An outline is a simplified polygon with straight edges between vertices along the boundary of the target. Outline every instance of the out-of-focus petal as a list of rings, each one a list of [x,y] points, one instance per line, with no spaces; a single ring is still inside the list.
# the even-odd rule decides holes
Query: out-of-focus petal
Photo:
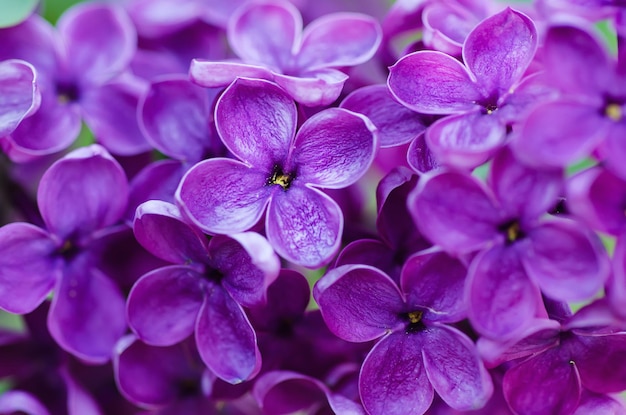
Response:
[[[330,106],[339,96],[345,82],[349,76],[335,69],[320,69],[295,76],[274,73],[272,79],[279,85],[286,90],[294,100],[306,106],[314,107],[321,106]]]
[[[414,191],[410,193],[407,200],[408,208],[420,230],[429,240],[451,253],[468,253],[479,249],[499,239],[497,228],[502,219],[492,196],[481,182],[471,176],[459,172],[445,171],[440,173],[422,177]]]
[[[125,217],[128,221],[132,221],[136,213],[136,209],[141,203],[151,200],[158,200],[171,203],[175,202],[174,195],[179,184],[183,176],[190,166],[175,160],[167,159],[153,162],[148,165],[133,177],[130,183],[130,195]]]
[[[299,12],[291,3],[286,2],[274,3],[250,3],[238,9],[229,22],[228,31],[229,42],[235,53],[248,63],[264,65],[275,71],[281,72],[281,68],[288,69],[292,59],[292,55],[300,39],[302,28],[302,19]]]
[[[239,78],[225,90],[217,103],[215,113],[216,128],[222,140],[227,148],[242,161],[251,166],[271,172],[276,163],[281,166],[285,163],[296,128],[297,114],[295,103],[281,88],[267,81]]]
[[[476,76],[478,84],[483,88],[486,95],[495,93],[501,96],[509,91],[522,77],[534,57],[537,46],[537,34],[533,21],[520,12],[507,8],[501,12],[484,20],[468,35],[463,47],[463,59],[471,72]]]
[[[481,334],[491,338],[503,338],[508,337],[525,328],[534,318],[537,309],[541,303],[541,295],[539,290],[528,277],[520,261],[519,254],[514,247],[497,246],[475,257],[468,271],[468,279],[467,298],[469,309],[469,317],[474,328]]]
[[[382,38],[382,31],[376,19],[364,14],[350,13],[332,13],[317,19],[307,26],[303,33],[301,48],[297,56],[298,67],[308,70],[312,70],[330,67],[341,67],[358,65],[369,60],[377,50]]]
[[[452,408],[462,411],[476,409],[483,407],[491,397],[493,390],[492,380],[485,368],[476,350],[475,346],[467,336],[454,328],[443,325],[429,327],[424,334],[424,346],[422,350],[424,361],[424,367],[429,380],[441,398]]]
[[[190,80],[197,85],[209,88],[220,87],[224,87],[233,82],[236,78],[241,77],[260,79],[273,79],[273,73],[265,67],[236,62],[217,62],[194,59],[191,62],[189,72]]]
[[[246,232],[242,233],[232,234],[228,237],[218,235],[212,238],[209,244],[209,253],[211,257],[211,264],[223,274],[222,285],[240,305],[247,307],[257,306],[265,302],[268,286],[277,278],[280,271],[280,260],[267,240],[262,236],[254,232]]]
[[[168,266],[153,271],[145,275],[136,282],[131,291],[127,301],[126,312],[128,323],[141,340],[148,344],[158,346],[169,346],[181,341],[193,333],[198,315],[203,302],[203,292],[201,284],[202,276],[188,267],[184,266]]]
[[[0,397],[0,413],[12,414],[13,413],[23,413],[29,415],[49,415],[48,411],[45,407],[35,396],[28,392],[12,389],[14,390],[5,391]]]
[[[363,363],[359,380],[359,388],[364,407],[372,415],[392,415],[423,414],[430,406],[434,397],[434,391],[427,376],[422,356],[422,348],[424,344],[426,335],[422,333],[406,335],[403,331],[398,333],[392,333],[379,341],[370,352]]]
[[[0,228],[0,307],[12,313],[21,314],[29,313],[42,303],[60,276],[60,265],[55,254],[58,247],[47,232],[33,225],[25,223],[11,223]]]
[[[427,51],[419,51],[401,58],[390,70],[388,85],[391,92],[402,104],[416,112],[431,114],[445,114],[468,111],[476,107],[475,102],[481,100],[481,95],[466,68],[455,59],[441,52]]]
[[[0,138],[11,133],[23,119],[31,115],[39,108],[41,96],[37,86],[37,74],[34,67],[25,61],[15,60],[0,61]]]
[[[59,20],[57,27],[65,43],[68,57],[71,62],[70,70],[76,75],[90,83],[99,84],[108,80],[125,70],[130,63],[136,49],[137,36],[132,22],[123,9],[112,5],[94,3],[78,5],[66,11]]]
[[[291,414],[300,410],[306,410],[325,399],[325,394],[329,392],[327,387],[322,383],[316,379],[296,372],[280,371],[271,371],[260,377],[255,382],[253,391],[253,395],[265,414],[284,415]]]
[[[577,223],[566,219],[545,222],[528,233],[528,237],[532,242],[522,258],[527,274],[539,285],[544,293],[554,299],[562,301],[582,301],[590,298],[599,291],[608,277],[610,266],[608,257],[605,249],[597,236]]]
[[[626,168],[622,162],[626,156],[626,145],[624,144],[622,139],[626,133],[626,126],[624,126],[624,120],[616,123],[611,123],[609,126],[604,144],[601,148],[600,152],[603,157],[607,168],[623,180],[626,180]]]
[[[305,186],[292,184],[287,190],[277,189],[274,194],[269,205],[266,218],[266,231],[268,240],[280,256],[302,266],[316,268],[329,263],[339,248],[343,229],[343,216],[340,208],[334,200],[322,192]]]
[[[121,218],[126,207],[128,196],[128,185],[124,171],[121,167],[105,149],[97,144],[75,150],[53,164],[42,177],[38,190],[37,198],[40,211],[49,231],[60,238],[75,237],[83,237],[97,230],[113,224]]]
[[[82,257],[75,260],[64,268],[64,274],[56,286],[55,295],[48,316],[48,325],[51,335],[61,347],[76,356],[88,362],[103,363],[109,360],[112,356],[114,345],[126,330],[125,305],[124,297],[114,282],[94,267],[88,257]]]
[[[333,333],[344,340],[355,342],[362,342],[375,339],[396,328],[403,323],[400,314],[406,311],[402,296],[396,284],[385,274],[381,271],[369,266],[359,265],[346,265],[333,269],[318,281],[314,288],[313,295],[320,308],[326,324]]]
[[[344,188],[354,183],[367,171],[371,164],[378,148],[378,138],[375,126],[364,116],[347,110],[336,108],[331,108],[314,115],[305,122],[298,132],[293,145],[292,161],[297,167],[298,174],[297,178],[305,183],[327,188]]]
[[[182,211],[187,216],[198,226],[208,232],[215,233],[229,233],[245,231],[258,222],[262,215],[271,193],[271,188],[265,185],[268,179],[265,172],[254,170],[235,160],[216,158],[198,163],[188,171],[181,181],[176,193],[176,199]]]
[[[177,207],[169,203],[156,200],[149,200],[138,207],[133,224],[133,231],[136,239],[144,248],[157,257],[174,264],[207,263],[208,255],[206,251],[206,240],[202,234],[185,223]]]
[[[371,85],[358,89],[346,97],[341,103],[341,107],[367,116],[378,129],[380,146],[384,148],[405,144],[423,132],[426,128],[428,117],[414,112],[397,102],[390,93],[386,85]]]
[[[209,283],[206,288],[206,297],[197,322],[196,331],[196,341],[200,355],[207,366],[220,378],[229,383],[236,384],[252,378],[258,373],[261,367],[261,356],[257,346],[256,335],[243,310],[221,286]]]

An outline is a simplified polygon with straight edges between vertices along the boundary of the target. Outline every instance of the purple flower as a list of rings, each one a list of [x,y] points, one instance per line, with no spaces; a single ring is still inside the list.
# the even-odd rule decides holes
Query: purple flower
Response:
[[[214,237],[207,243],[205,236],[184,222],[175,206],[162,201],[149,201],[138,207],[133,227],[138,241],[154,255],[174,265],[159,268],[142,276],[133,287],[128,297],[127,310],[128,322],[140,339],[150,345],[169,346],[181,341],[195,332],[197,347],[203,361],[219,377],[230,383],[237,383],[254,377],[260,369],[261,361],[255,333],[242,308],[258,305],[265,301],[267,287],[278,275],[280,267],[279,260],[266,240],[261,236],[253,232]]]
[[[218,102],[215,117],[216,127],[225,145],[239,160],[215,158],[198,163],[186,173],[177,191],[176,198],[183,212],[199,227],[209,233],[231,233],[244,231],[257,223],[267,209],[265,228],[268,239],[278,254],[294,263],[313,268],[328,263],[340,244],[343,222],[341,211],[336,202],[316,188],[344,188],[357,181],[369,168],[377,147],[375,128],[366,117],[346,110],[334,108],[323,111],[308,119],[296,134],[297,112],[295,103],[281,88],[267,81],[238,78],[224,93]]]
[[[282,1],[251,2],[238,9],[231,19],[228,29],[229,44],[243,62],[213,62],[194,60],[191,65],[190,75],[193,82],[206,87],[217,87],[229,85],[237,76],[272,80],[286,90],[296,101],[308,106],[328,105],[337,99],[347,78],[346,74],[334,68],[354,66],[367,61],[374,55],[381,41],[381,30],[376,20],[368,15],[352,13],[329,14],[314,21],[302,32],[302,19],[297,9],[289,3]]]
[[[429,114],[453,114],[434,123],[426,132],[425,138],[427,145],[441,163],[466,168],[472,168],[485,162],[504,144],[508,127],[519,117],[523,106],[518,103],[518,95],[529,94],[522,78],[534,56],[537,45],[537,36],[534,24],[528,17],[514,10],[507,9],[481,22],[468,36],[463,47],[463,58],[465,65],[453,58],[440,52],[422,51],[408,55],[398,61],[390,70],[388,85],[393,95],[404,105],[417,112]],[[533,78],[527,78],[530,85]]]
[[[471,340],[449,324],[463,320],[466,310],[462,299],[466,269],[461,263],[440,252],[425,251],[411,257],[403,269],[399,288],[390,277],[375,268],[363,265],[345,265],[329,271],[314,287],[314,296],[331,331],[341,338],[355,342],[363,342],[380,338],[363,362],[359,382],[360,395],[365,408],[371,415],[422,414],[431,406],[435,390],[447,404],[458,410],[480,409],[492,394],[492,383]]]
[[[39,107],[41,97],[37,85],[37,75],[34,67],[25,61],[15,60],[8,60],[0,62],[0,146],[11,148],[11,144],[5,143],[5,139],[10,142],[11,138],[10,134],[14,131],[22,120],[36,112]]]
[[[102,144],[115,154],[132,155],[149,149],[137,126],[136,107],[142,85],[121,75],[126,69],[136,49],[136,33],[128,16],[120,9],[112,5],[96,4],[80,4],[67,11],[60,19],[56,30],[40,16],[34,15],[20,25],[0,30],[0,59],[23,59],[32,64],[38,71],[38,83],[42,96],[40,110],[23,121],[13,133],[9,153],[18,160],[57,152],[68,147],[78,135],[83,119]]]
[[[53,288],[54,294],[48,318],[49,331],[61,347],[80,358],[92,362],[104,362],[109,359],[113,346],[126,328],[124,316],[124,300],[118,287],[97,266],[99,254],[108,236],[127,228],[111,226],[120,220],[127,204],[128,186],[124,172],[116,161],[99,145],[91,145],[74,151],[52,165],[43,176],[38,188],[37,201],[46,229],[26,223],[12,223],[0,228],[0,307],[12,313],[23,314],[33,310],[46,299]]]
[[[467,291],[471,323],[481,334],[495,337],[508,335],[531,322],[536,313],[541,314],[543,307],[538,287],[549,297],[561,300],[576,301],[587,299],[597,293],[608,276],[609,268],[607,255],[597,236],[580,224],[568,219],[542,217],[555,204],[562,187],[562,173],[558,170],[535,170],[516,161],[508,149],[504,149],[493,161],[486,186],[473,176],[455,171],[446,171],[422,176],[415,191],[408,198],[409,207],[422,233],[435,244],[457,256],[478,253],[473,259],[469,271]]]

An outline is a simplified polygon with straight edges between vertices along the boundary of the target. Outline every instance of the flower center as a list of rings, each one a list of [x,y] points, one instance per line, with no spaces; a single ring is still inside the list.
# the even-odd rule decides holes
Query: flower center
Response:
[[[611,103],[605,106],[605,116],[612,120],[613,121],[617,122],[622,120],[623,114],[622,109],[620,105],[615,103]]]
[[[416,310],[405,314],[404,317],[409,321],[405,329],[405,333],[408,334],[418,332],[424,330],[424,325],[422,321],[423,311]]]
[[[79,89],[75,84],[71,83],[60,83],[56,85],[56,91],[57,99],[60,104],[66,104],[70,103],[75,102],[79,99]]]
[[[498,227],[499,231],[505,235],[506,241],[506,245],[509,245],[525,237],[524,233],[521,229],[519,222],[516,219],[511,221],[507,222]]]
[[[268,178],[267,183],[269,185],[279,185],[284,189],[282,190],[287,190],[290,186],[295,177],[290,173],[285,173],[279,165],[275,165],[272,172],[271,176]]]

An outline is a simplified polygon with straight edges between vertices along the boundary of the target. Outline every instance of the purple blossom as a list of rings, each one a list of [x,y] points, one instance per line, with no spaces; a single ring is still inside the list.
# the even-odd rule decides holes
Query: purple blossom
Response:
[[[35,14],[20,25],[0,30],[0,59],[23,59],[32,64],[38,72],[38,85],[41,92],[41,105],[38,111],[24,120],[11,135],[10,148],[4,148],[15,160],[27,160],[33,157],[57,152],[68,147],[77,138],[83,119],[102,144],[114,153],[127,155],[136,154],[149,149],[138,128],[136,118],[136,105],[142,86],[128,77],[121,77],[136,50],[136,34],[132,23],[123,10],[111,5],[97,4],[82,4],[73,7],[62,16],[56,30],[40,17]]]
[[[262,366],[255,333],[242,308],[258,305],[265,301],[267,287],[278,275],[280,263],[268,242],[261,236],[253,232],[213,237],[208,243],[202,234],[184,222],[175,206],[162,201],[148,201],[138,208],[133,227],[138,241],[154,255],[174,265],[159,268],[142,276],[133,287],[129,295],[127,306],[128,323],[141,340],[150,345],[169,346],[183,340],[194,332],[199,353],[206,365],[219,377],[230,383],[238,383],[254,377]]]
[[[554,205],[561,191],[562,179],[560,170],[535,170],[516,161],[509,150],[505,149],[493,160],[487,186],[472,176],[456,171],[443,171],[422,176],[416,189],[408,198],[409,208],[422,233],[435,244],[455,255],[478,253],[473,259],[469,271],[467,293],[471,321],[476,330],[487,336],[506,336],[530,323],[535,315],[541,315],[543,307],[538,288],[551,298],[572,301],[587,299],[596,294],[608,277],[608,258],[597,236],[579,224],[567,219],[541,217]]]
[[[434,123],[426,132],[425,138],[429,149],[441,163],[466,168],[473,168],[485,162],[505,143],[508,127],[520,117],[523,108],[517,100],[526,101],[516,96],[530,93],[527,89],[534,78],[528,78],[525,85],[523,77],[534,56],[537,45],[537,36],[535,26],[529,18],[517,11],[507,9],[481,22],[468,36],[463,47],[463,64],[448,55],[433,51],[422,51],[407,55],[398,61],[390,70],[388,84],[393,96],[404,105],[416,112],[430,114],[453,114]]]
[[[266,210],[265,229],[268,239],[278,254],[295,263],[312,268],[327,264],[339,246],[343,225],[341,210],[333,200],[316,188],[344,188],[357,181],[366,171],[372,162],[377,146],[376,129],[366,117],[346,110],[333,108],[319,113],[309,119],[295,133],[297,118],[296,105],[283,90],[268,81],[239,78],[226,90],[217,103],[215,119],[217,130],[225,145],[239,160],[215,158],[198,163],[186,173],[177,191],[176,198],[182,210],[197,226],[209,233],[228,233],[244,231],[258,222]]]
[[[25,61],[15,60],[8,60],[0,62],[0,142],[3,147],[11,145],[4,142],[12,140],[10,134],[14,131],[23,119],[33,114],[39,108],[41,96],[37,86],[37,75],[34,67]]]
[[[340,13],[326,15],[309,24],[306,29],[302,31],[302,19],[297,9],[289,3],[282,1],[268,1],[258,3],[253,1],[238,9],[230,21],[228,29],[228,39],[232,48],[242,62],[214,62],[195,60],[191,64],[190,75],[193,82],[206,87],[220,87],[229,85],[237,76],[272,80],[286,90],[296,101],[308,106],[328,105],[337,99],[347,78],[346,74],[334,68],[354,66],[369,60],[377,50],[381,39],[381,30],[375,19],[366,15],[354,13]]]
[[[122,230],[114,225],[120,220],[127,203],[128,185],[123,171],[117,162],[100,146],[92,145],[72,152],[52,165],[42,177],[37,194],[37,201],[46,229],[26,223],[11,223],[0,228],[0,307],[10,312],[20,314],[31,312],[55,289],[48,319],[49,331],[61,347],[82,359],[93,362],[104,362],[109,359],[113,345],[125,330],[124,301],[118,287],[96,266],[99,260],[98,255],[109,236]]]
[[[463,320],[466,310],[462,299],[466,269],[461,263],[440,252],[432,251],[416,254],[409,259],[402,271],[400,289],[387,275],[373,267],[362,265],[346,265],[331,270],[315,285],[314,296],[331,331],[341,338],[355,342],[362,342],[380,338],[363,362],[359,382],[360,395],[365,408],[369,414],[424,414],[431,404],[435,390],[447,404],[458,410],[478,409],[484,405],[492,394],[492,383],[470,338],[448,324]]]

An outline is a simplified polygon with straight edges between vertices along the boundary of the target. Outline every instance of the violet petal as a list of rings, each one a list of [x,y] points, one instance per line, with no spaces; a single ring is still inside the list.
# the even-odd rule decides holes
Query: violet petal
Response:
[[[7,60],[0,63],[0,137],[3,137],[11,133],[23,119],[31,115],[39,108],[41,96],[37,84],[37,74],[34,67],[25,61],[15,60]]]

